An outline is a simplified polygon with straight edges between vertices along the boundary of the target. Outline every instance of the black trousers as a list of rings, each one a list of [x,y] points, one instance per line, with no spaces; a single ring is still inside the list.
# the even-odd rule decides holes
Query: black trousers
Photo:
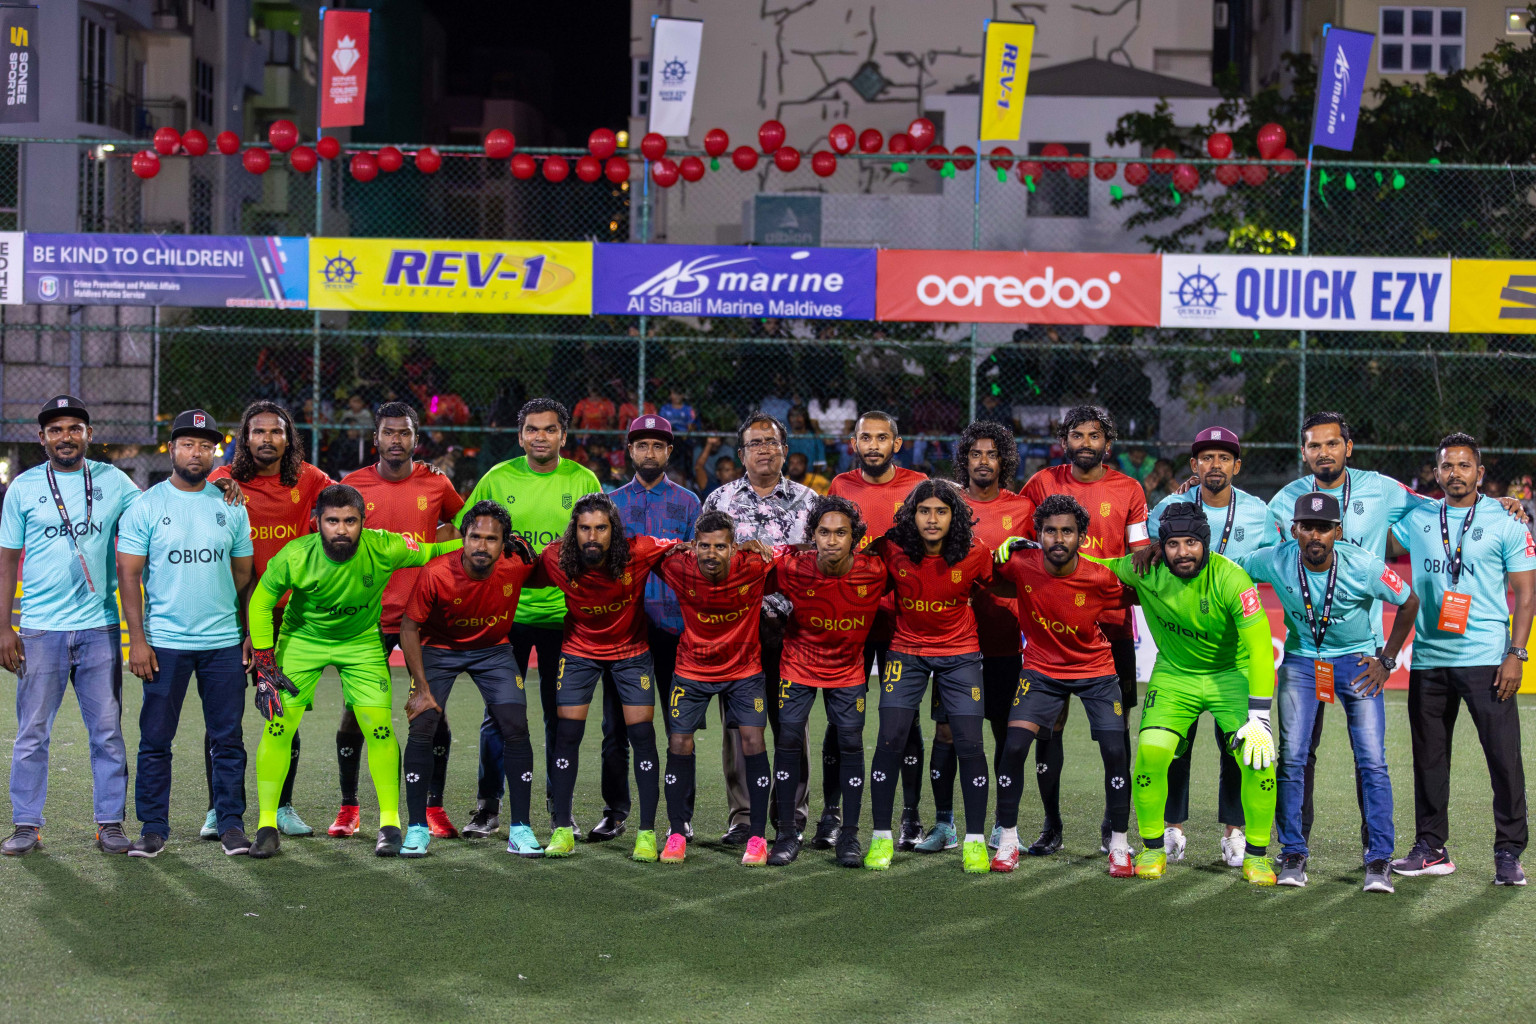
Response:
[[[1512,697],[1502,701],[1497,698],[1498,665],[1415,669],[1410,670],[1408,707],[1413,759],[1416,840],[1438,849],[1447,843],[1452,739],[1461,704],[1465,703],[1475,725],[1490,775],[1495,831],[1494,849],[1520,855],[1528,844],[1527,807],[1521,749],[1518,702]]]

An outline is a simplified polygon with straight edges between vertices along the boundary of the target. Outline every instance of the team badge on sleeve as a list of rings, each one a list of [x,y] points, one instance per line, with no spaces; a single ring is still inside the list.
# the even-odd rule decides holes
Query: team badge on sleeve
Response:
[[[1257,587],[1250,587],[1241,594],[1242,612],[1245,617],[1254,615],[1263,609]]]
[[[1404,584],[1403,580],[1389,567],[1385,567],[1381,577],[1381,582],[1385,584],[1394,594],[1400,594],[1403,592]]]
[[[414,537],[408,534],[400,534],[403,540],[408,549],[415,551],[420,550],[419,544]]]

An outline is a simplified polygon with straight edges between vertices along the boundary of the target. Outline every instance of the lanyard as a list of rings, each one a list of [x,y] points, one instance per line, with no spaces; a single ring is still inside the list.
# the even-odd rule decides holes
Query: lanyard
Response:
[[[1472,525],[1476,504],[1469,508],[1458,537],[1454,555],[1451,551],[1447,512],[1447,503],[1442,500],[1439,514],[1441,535],[1447,563],[1447,570],[1451,578],[1452,590],[1456,587],[1462,568],[1462,547],[1466,534]]]
[[[66,506],[58,486],[54,469],[50,461],[46,467],[46,476],[55,505],[60,517],[63,529],[71,549],[78,558],[90,592],[94,594],[95,590],[84,555],[77,540]],[[85,528],[89,532],[93,508],[93,494],[89,463],[85,462],[82,470],[85,500]]]
[[[1339,559],[1336,551],[1328,573],[1325,594],[1320,616],[1315,612],[1309,584],[1307,570],[1301,553],[1298,548],[1298,574],[1306,622],[1313,635],[1316,656],[1322,657],[1323,640],[1331,620],[1330,615],[1335,592]]]
[[[1237,491],[1233,488],[1227,509],[1226,520],[1216,552],[1224,554],[1228,541],[1233,529],[1237,504]],[[1204,507],[1199,487],[1197,488],[1195,502]]]

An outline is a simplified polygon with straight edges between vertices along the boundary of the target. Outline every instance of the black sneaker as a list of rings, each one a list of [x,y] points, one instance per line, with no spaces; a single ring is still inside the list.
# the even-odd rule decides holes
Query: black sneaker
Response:
[[[274,856],[280,851],[280,836],[276,827],[268,826],[258,828],[254,842],[248,849],[248,855],[255,859],[266,859]]]
[[[923,837],[924,830],[917,808],[907,808],[903,810],[896,849],[901,850],[914,850]]]
[[[1025,850],[1026,855],[1034,857],[1041,857],[1053,854],[1061,850],[1063,845],[1062,829],[1060,823],[1048,821],[1043,824],[1037,840]]]
[[[40,827],[33,825],[16,825],[12,834],[0,844],[0,854],[11,856],[20,856],[41,847],[40,838]]]
[[[745,846],[751,837],[751,830],[748,824],[743,823],[730,826],[721,838],[720,843],[727,846]]]
[[[224,854],[231,856],[248,854],[251,849],[251,842],[243,828],[235,827],[226,831],[219,837],[222,849]]]
[[[148,859],[156,857],[164,848],[166,844],[165,838],[155,833],[147,833],[131,843],[127,852],[128,856]]]
[[[398,856],[403,844],[403,837],[400,828],[396,826],[381,826],[375,848],[375,854],[379,857],[393,857]]]
[[[1307,858],[1303,853],[1283,854],[1279,859],[1276,886],[1305,887],[1308,881],[1308,877],[1305,870],[1307,863]]]
[[[587,841],[595,843],[612,840],[623,834],[627,828],[625,816],[609,815],[604,815],[588,834]]]
[[[459,831],[464,838],[487,838],[495,835],[499,827],[499,803],[479,802],[472,812],[467,823]]]
[[[96,836],[96,845],[102,852],[110,854],[127,854],[132,844],[123,829],[121,823],[113,822],[107,823],[98,823],[98,830]]]
[[[1525,874],[1517,856],[1512,851],[1495,851],[1495,866],[1496,870],[1494,884],[1504,886],[1523,886],[1527,884]]]
[[[1455,866],[1445,848],[1433,848],[1422,842],[1416,842],[1407,856],[1392,861],[1392,868],[1395,873],[1411,877],[1423,875],[1449,875],[1455,871]]]
[[[849,827],[840,829],[836,840],[835,855],[836,862],[844,867],[857,868],[861,867],[863,862],[863,854],[856,827]]]
[[[783,866],[791,863],[797,858],[802,846],[802,841],[798,832],[792,830],[779,832],[772,846],[767,862],[770,866]]]
[[[835,812],[828,810],[819,819],[816,830],[809,844],[811,848],[819,850],[832,849],[837,843],[840,832],[841,824],[840,816]]]

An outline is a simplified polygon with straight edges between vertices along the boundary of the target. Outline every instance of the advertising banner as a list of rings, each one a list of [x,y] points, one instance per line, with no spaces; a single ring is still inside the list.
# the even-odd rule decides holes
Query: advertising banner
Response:
[[[0,232],[0,305],[15,305],[23,303],[23,287],[25,255],[24,250],[24,234],[20,232]]]
[[[877,315],[881,320],[1156,326],[1159,314],[1160,256],[1140,254],[997,252],[958,250],[880,250],[878,256]]]
[[[309,240],[310,300],[316,309],[472,313],[589,314],[592,308],[592,243],[365,238],[314,238]]]
[[[987,21],[985,30],[981,92],[980,139],[984,141],[1017,141],[1021,136],[1023,111],[1035,28],[1033,24],[994,21]]]
[[[722,246],[600,244],[595,246],[593,269],[593,312],[610,314],[733,317],[769,317],[874,320],[877,260],[874,249],[791,248]]]
[[[1225,256],[1166,255],[1162,257],[1161,326],[1263,329],[1306,329],[1444,333],[1450,329],[1451,263],[1450,259],[1401,259],[1354,257]]]
[[[24,302],[87,305],[124,305],[306,309],[308,239],[255,236],[204,236],[26,233]]]
[[[1335,27],[1328,29],[1324,41],[1324,55],[1320,64],[1312,140],[1313,144],[1344,151],[1352,150],[1359,112],[1374,39],[1373,34]]]
[[[0,123],[32,123],[40,121],[39,72],[38,8],[34,7],[0,7],[0,45],[4,45],[5,101],[0,107]],[[82,82],[81,89],[92,88],[89,84]]]
[[[1452,260],[1450,327],[1452,332],[1536,334],[1536,261],[1492,260]]]
[[[698,20],[658,17],[653,21],[653,33],[648,130],[665,136],[686,137],[689,133],[699,66],[703,22]]]
[[[370,12],[366,10],[345,10],[327,9],[323,15],[322,41],[321,128],[359,126],[364,123],[369,45]]]

